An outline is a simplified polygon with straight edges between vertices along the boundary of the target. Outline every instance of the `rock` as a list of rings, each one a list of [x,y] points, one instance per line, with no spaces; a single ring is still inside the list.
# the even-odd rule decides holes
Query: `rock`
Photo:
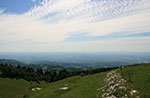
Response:
[[[32,90],[32,91],[36,91],[33,87]]]
[[[39,87],[35,88],[37,90],[41,90],[41,88],[37,88]]]
[[[135,90],[131,90],[130,94],[133,95],[137,93],[137,91]]]
[[[104,80],[108,83],[107,84],[99,89],[97,90],[101,90],[106,92],[100,97],[103,98],[128,98],[127,94],[126,93],[123,95],[119,95],[118,93],[115,97],[113,94],[118,92],[115,91],[123,90],[127,90],[127,89],[124,83],[127,81],[125,80],[124,80],[120,74],[116,72],[118,70],[113,70],[115,71],[112,71],[108,73],[107,72],[106,80]],[[133,90],[129,93],[132,95],[138,92],[135,90]],[[136,98],[141,98],[138,96],[136,96]]]
[[[67,90],[69,88],[67,87],[61,87],[63,88],[59,88],[59,90]]]
[[[32,88],[32,91],[38,91],[42,89],[38,87],[37,87],[36,88]]]

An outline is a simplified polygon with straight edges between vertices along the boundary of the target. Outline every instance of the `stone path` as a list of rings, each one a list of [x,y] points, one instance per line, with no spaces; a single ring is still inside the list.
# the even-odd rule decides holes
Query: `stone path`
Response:
[[[123,79],[119,73],[117,73],[117,70],[114,70],[108,73],[107,74],[106,80],[105,80],[107,84],[103,87],[99,89],[102,90],[104,92],[101,96],[100,98],[128,98],[132,96],[134,98],[140,98],[140,96],[137,96],[138,92],[137,90],[129,90],[125,85],[126,80]]]

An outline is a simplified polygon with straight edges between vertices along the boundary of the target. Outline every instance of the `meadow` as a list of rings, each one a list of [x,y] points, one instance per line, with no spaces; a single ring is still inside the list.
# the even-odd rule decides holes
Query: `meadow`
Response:
[[[21,79],[17,80],[17,79],[4,78],[0,78],[0,98],[98,98],[105,92],[99,89],[105,85],[107,85],[106,84],[105,80],[108,73],[112,71],[106,71],[108,72],[103,72],[95,74],[89,75],[83,75],[70,77],[65,79],[50,83],[47,83],[43,81],[39,83],[33,82],[29,82],[25,80]],[[138,64],[140,65],[128,66],[124,67],[119,69],[118,70],[117,72],[126,80],[125,84],[128,89],[134,89],[138,91],[138,95],[140,95],[140,98],[150,98],[150,64]],[[41,88],[40,90],[32,91],[33,88],[37,88],[35,87]],[[65,90],[60,89],[65,87],[67,87],[67,89]]]

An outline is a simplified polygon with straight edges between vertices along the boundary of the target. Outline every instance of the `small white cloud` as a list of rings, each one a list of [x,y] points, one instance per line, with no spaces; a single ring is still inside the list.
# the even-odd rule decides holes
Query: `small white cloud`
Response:
[[[32,0],[32,2],[36,2],[36,0]]]
[[[4,9],[0,9],[0,14],[3,14],[5,10]]]

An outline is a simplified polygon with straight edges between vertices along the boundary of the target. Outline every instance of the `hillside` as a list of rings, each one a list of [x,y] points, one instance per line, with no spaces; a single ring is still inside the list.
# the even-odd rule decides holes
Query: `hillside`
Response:
[[[14,59],[0,59],[0,64],[6,64],[11,65],[9,64],[16,66],[16,65],[20,65],[23,66],[25,64],[21,62]]]
[[[138,65],[126,67],[119,71],[120,73],[123,77],[123,78],[127,80],[127,81],[126,85],[130,88],[135,89],[139,92],[139,95],[143,98],[150,98],[150,64],[140,64]]]
[[[102,92],[98,90],[101,87],[105,84],[104,81],[104,80],[106,73],[99,73],[94,75],[82,76],[84,77],[78,76],[69,78],[56,82],[50,84],[47,88],[42,90],[37,93],[35,93],[30,97],[33,98],[92,98],[101,97],[99,96],[103,93]],[[68,89],[66,90],[62,90],[60,89],[64,87],[68,87]]]
[[[112,94],[116,95],[117,96],[123,96],[123,98],[150,98],[150,64],[139,64],[141,65],[123,67],[123,68],[115,70],[110,72],[103,73],[99,73],[94,75],[90,75],[82,77],[73,77],[66,79],[53,83],[51,83],[49,87],[38,92],[39,93],[35,93],[30,97],[33,98],[98,98],[101,96],[102,98],[106,98],[105,95],[108,90],[113,93],[107,96],[113,96]],[[114,75],[113,79],[115,82],[111,85],[106,83],[108,82],[104,81],[107,80],[112,77],[110,76],[112,75],[113,76]],[[58,90],[63,87],[68,87],[68,90]],[[110,85],[109,86],[109,87],[106,86]],[[113,87],[115,88],[110,88]],[[116,79],[115,77],[116,75]]]
[[[82,76],[75,76],[71,77],[58,81],[50,83],[40,82],[42,83],[38,84],[33,82],[31,83],[21,79],[17,80],[16,79],[0,78],[0,88],[1,86],[0,93],[0,98],[22,98],[24,95],[24,98],[100,98],[100,96],[103,98],[107,98],[102,95],[107,96],[106,94],[107,90],[116,96],[129,96],[126,98],[138,98],[136,97],[143,98],[150,98],[150,64],[141,64],[139,65],[131,66],[127,66],[122,68],[110,71],[98,73],[97,74]],[[34,88],[38,87],[42,89],[39,91],[33,91],[33,87]],[[112,86],[106,87],[111,84],[110,83],[111,79],[116,81],[110,85]],[[113,89],[110,87],[114,87]],[[122,80],[121,81],[121,82],[118,81]]]
[[[41,82],[41,84],[38,84],[34,82],[31,83],[27,81],[20,79],[19,80],[6,78],[0,78],[0,98],[22,98],[26,96],[30,95],[34,92],[32,92],[32,88],[37,87],[43,88],[47,86],[48,86],[48,84],[44,82]]]
[[[37,69],[42,69],[44,71],[59,71],[63,69],[65,69],[69,71],[83,71],[93,69],[93,67],[78,65],[79,64],[74,65],[76,64],[72,65],[71,63],[67,63],[68,65],[63,64],[55,62],[45,61],[40,61],[42,62],[39,61],[38,63],[34,63],[28,64],[30,63],[27,64],[24,62],[19,61],[15,59],[0,59],[0,64],[7,64],[13,66],[17,66],[18,65],[32,68],[36,70]]]
[[[88,98],[92,98],[98,96],[100,96],[101,93],[97,89],[104,85],[104,76],[107,74],[105,73],[102,73],[98,74],[92,75],[81,77],[82,76],[77,76],[69,78],[55,82],[51,83],[47,83],[43,82],[39,84],[32,82],[32,84],[26,81],[21,79],[17,80],[16,79],[0,78],[0,98],[29,98],[26,96],[30,96],[32,98],[71,98],[84,98],[82,97]],[[36,87],[42,88],[41,91],[32,91],[32,87],[33,88]],[[61,88],[66,86],[70,88],[69,89],[64,91],[58,90]]]

